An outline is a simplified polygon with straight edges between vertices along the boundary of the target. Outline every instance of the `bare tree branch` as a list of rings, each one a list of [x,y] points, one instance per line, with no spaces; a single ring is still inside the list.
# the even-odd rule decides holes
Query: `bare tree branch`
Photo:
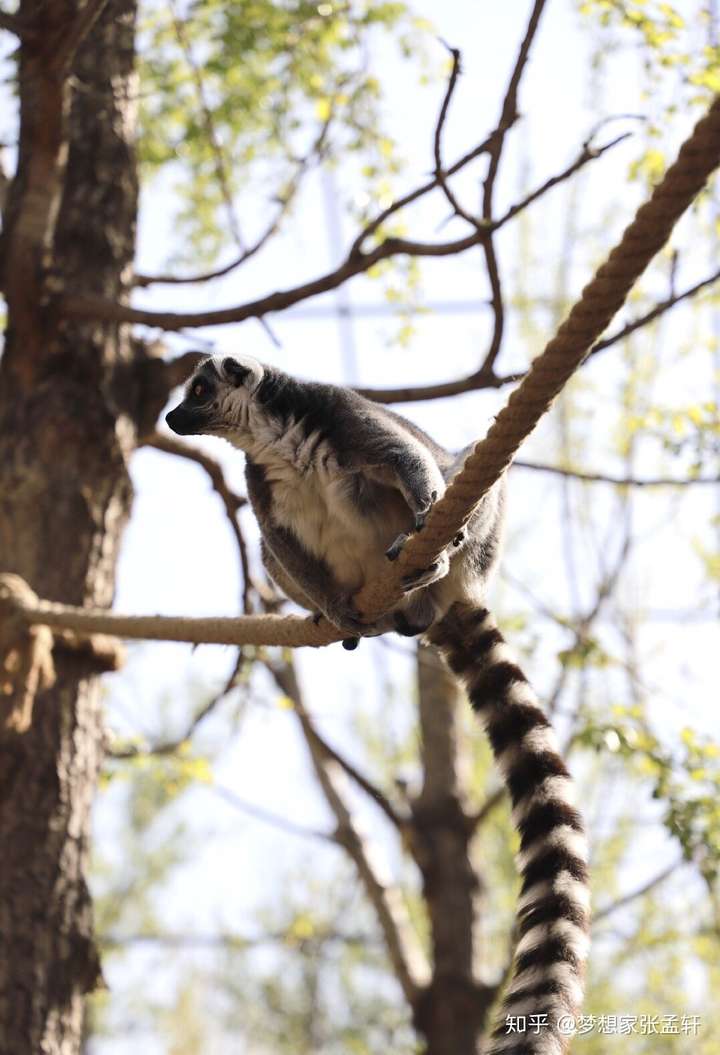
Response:
[[[281,944],[286,945],[290,942],[301,943],[291,930],[286,930],[258,935],[244,935],[228,933],[206,934],[162,933],[98,934],[98,942],[104,948],[113,949],[146,944],[175,949],[216,948],[243,950],[269,944]],[[367,948],[374,944],[373,935],[357,934],[346,934],[324,931],[300,940],[305,945],[318,945],[336,943]]]
[[[156,311],[136,308],[100,297],[76,293],[64,293],[57,298],[58,309],[68,317],[103,319],[109,321],[139,323],[171,331],[235,323],[283,310],[307,299],[333,290],[355,276],[365,273],[379,262],[395,256],[426,257],[442,257],[460,254],[475,246],[486,243],[490,237],[525,208],[587,163],[598,158],[625,137],[619,137],[602,147],[592,149],[584,148],[578,158],[560,174],[548,180],[499,219],[481,224],[469,234],[453,241],[430,243],[392,236],[385,238],[368,252],[350,251],[344,261],[336,268],[315,279],[300,285],[276,292],[238,306],[206,312],[181,313]],[[362,242],[380,222],[375,220],[367,225],[359,238]],[[388,215],[399,207],[399,201],[385,211]],[[431,186],[438,186],[435,179]]]
[[[638,330],[654,321],[675,305],[694,296],[720,279],[720,268],[713,273],[679,294],[674,294],[665,300],[660,302],[652,309],[637,319],[627,324],[614,334],[596,343],[588,355],[594,355],[617,343]]]
[[[416,402],[446,398],[468,392],[489,389],[498,389],[516,380],[515,376],[504,378],[499,377],[492,372],[488,373],[479,370],[470,375],[450,381],[427,385],[411,386],[400,388],[386,388],[360,387],[356,390],[365,397],[382,404]]]
[[[232,491],[226,482],[222,468],[218,462],[201,450],[171,436],[162,433],[156,432],[144,441],[144,445],[151,447],[165,453],[191,460],[202,467],[210,478],[214,488],[221,497],[229,516],[233,517],[238,510],[247,504],[247,498]]]
[[[61,294],[56,301],[61,313],[70,318],[91,318],[108,321],[137,323],[172,331],[190,327],[197,328],[235,323],[285,309],[303,300],[335,289],[354,276],[365,273],[377,263],[396,255],[423,257],[442,257],[464,252],[481,241],[485,235],[475,232],[465,238],[443,243],[424,243],[396,237],[387,238],[369,252],[349,257],[337,268],[309,282],[270,294],[239,306],[211,311],[182,313],[145,310],[122,304],[102,297],[77,293]]]
[[[366,225],[354,242],[346,258],[337,268],[314,280],[267,296],[243,305],[211,312],[189,313],[154,312],[133,308],[94,296],[66,293],[58,297],[58,306],[63,313],[71,317],[89,317],[108,320],[142,323],[172,330],[188,327],[210,326],[242,321],[251,317],[259,318],[270,312],[282,310],[309,297],[334,289],[356,275],[364,273],[380,261],[396,255],[423,257],[439,257],[463,252],[475,245],[483,244],[504,221],[494,222],[488,230],[485,220],[476,224],[472,233],[463,238],[443,243],[429,243],[397,237],[387,237],[367,252],[362,251],[364,241],[375,233],[384,221],[401,208],[439,186],[450,175],[466,165],[472,159],[489,150],[495,161],[486,197],[491,193],[504,135],[517,118],[516,107],[517,90],[537,25],[546,0],[536,0],[526,35],[519,54],[504,103],[499,126],[491,135],[446,172],[440,171],[426,184],[396,201]],[[439,118],[441,132],[456,79],[455,73]]]
[[[689,478],[681,479],[660,477],[654,478],[615,477],[603,474],[587,472],[555,466],[533,463],[516,460],[513,467],[547,473],[575,479],[583,482],[594,483],[604,483],[619,487],[682,487],[698,485],[717,485],[720,481],[720,477],[706,478]]]
[[[335,833],[310,828],[296,824],[280,815],[245,800],[231,789],[217,784],[208,784],[207,789],[221,798],[234,808],[256,819],[287,833],[306,838],[316,839],[335,844],[339,843],[339,839]]]
[[[189,741],[197,728],[201,723],[225,698],[236,685],[238,676],[244,660],[242,649],[238,649],[237,655],[231,672],[220,691],[210,697],[206,703],[195,713],[182,735],[146,747],[135,745],[121,748],[109,747],[106,753],[109,757],[119,760],[125,760],[147,755],[164,755],[173,754]]]
[[[593,912],[593,922],[597,923],[621,908],[626,906],[650,892],[666,880],[685,862],[680,858],[662,870],[656,875],[636,889]]]
[[[333,777],[332,765],[324,755],[313,724],[304,705],[293,667],[288,664],[281,666],[268,662],[267,666],[281,688],[294,702],[297,716],[310,753],[311,761],[324,796],[337,822],[336,840],[343,846],[355,865],[361,882],[377,916],[394,972],[410,1005],[415,1006],[421,991],[421,986],[430,973],[411,928],[401,896],[395,887],[383,880],[374,864],[354,823],[353,818]]]
[[[434,177],[412,191],[394,201],[364,227],[351,246],[348,256],[352,258],[365,255],[362,251],[362,244],[371,236],[393,215],[421,198],[439,186],[438,178]],[[445,177],[459,171],[472,161],[486,152],[496,133],[494,132],[445,171]]]
[[[504,98],[498,128],[500,132],[490,147],[488,170],[483,184],[482,207],[482,221],[487,226],[493,226],[493,206],[494,190],[507,133],[518,119],[517,97],[520,83],[545,5],[546,0],[535,0],[530,18]],[[505,312],[499,263],[491,234],[482,244],[490,287],[494,321],[492,337],[480,371],[483,374],[492,372],[501,348],[504,331]],[[538,197],[553,184],[539,190],[534,198],[529,198],[527,204]],[[526,206],[518,203],[517,212]]]
[[[17,35],[21,40],[32,40],[37,34],[29,28],[25,21],[15,14],[4,12],[0,12],[0,28]]]
[[[484,389],[497,389],[522,380],[527,371],[505,375],[499,375],[481,368],[468,376],[450,381],[421,386],[409,386],[395,389],[359,388],[361,394],[381,404],[427,401]],[[720,268],[710,275],[683,291],[657,303],[652,309],[594,345],[589,355],[594,355],[610,347],[651,323],[678,304],[693,297],[720,280]],[[616,139],[597,150],[601,152],[617,144],[621,139]],[[575,167],[583,154],[564,172],[576,171]],[[584,163],[591,159],[591,155],[587,155]]]
[[[259,243],[251,254],[246,249],[244,241],[235,209],[227,162],[216,129],[213,113],[208,100],[201,70],[194,58],[190,42],[185,31],[185,24],[179,16],[174,0],[170,0],[173,26],[177,40],[192,74],[196,89],[206,136],[215,161],[215,169],[218,183],[225,206],[230,232],[244,260],[261,248]],[[261,325],[276,346],[278,342],[266,320],[261,315],[257,317]]]
[[[247,504],[247,499],[234,493],[227,484],[222,468],[216,460],[198,449],[173,437],[156,432],[145,441],[145,445],[166,453],[190,460],[201,466],[209,476],[213,487],[224,505],[226,516],[237,545],[242,572],[243,583],[242,588],[243,612],[249,615],[253,609],[250,592],[254,584],[251,575],[247,545],[238,520],[237,513],[240,508]]]
[[[212,153],[217,181],[224,204],[231,235],[241,253],[245,252],[245,245],[235,210],[226,158],[217,133],[213,114],[207,97],[202,73],[192,53],[192,48],[187,36],[185,24],[178,14],[175,0],[169,0],[169,4],[174,33],[184,58],[191,72],[197,95],[206,137]]]
[[[237,269],[258,253],[279,230],[298,192],[303,176],[309,167],[313,159],[321,159],[332,117],[332,112],[323,124],[320,132],[308,153],[297,162],[296,170],[282,194],[278,197],[279,205],[269,224],[253,244],[242,250],[238,256],[227,264],[204,273],[187,276],[176,276],[167,274],[151,275],[136,274],[132,285],[143,288],[155,284],[197,284],[207,282],[224,276]]]
[[[477,230],[481,229],[482,225],[478,219],[464,209],[451,189],[443,169],[442,156],[442,135],[451,100],[455,90],[460,71],[461,52],[455,48],[449,48],[452,59],[451,70],[445,96],[443,100],[435,131],[434,139],[435,177],[437,184],[442,191],[455,214],[466,221]],[[498,131],[497,139],[501,138],[502,133]],[[493,148],[488,147],[488,152]]]
[[[473,830],[481,826],[494,810],[505,798],[507,794],[507,788],[503,785],[498,787],[488,795],[482,806],[474,815],[470,820],[470,824]]]
[[[108,0],[87,0],[79,11],[67,34],[63,36],[59,46],[52,55],[50,59],[50,66],[57,71],[69,68],[80,45],[102,13]]]
[[[521,212],[560,183],[565,182],[588,163],[602,157],[605,153],[629,138],[632,133],[624,133],[598,147],[592,146],[590,141],[586,141],[577,157],[560,172],[550,177],[536,188],[510,207],[497,222],[498,226],[503,226]]]
[[[408,819],[400,816],[394,806],[382,791],[356,768],[353,764],[330,745],[318,731],[313,723],[311,730],[313,736],[327,759],[334,762],[371,798],[399,831],[407,827]]]
[[[281,221],[287,210],[289,203],[288,199],[283,199],[281,206],[265,230],[251,246],[241,252],[228,263],[209,271],[193,275],[181,276],[168,273],[152,274],[135,273],[132,284],[136,288],[144,288],[157,284],[174,285],[199,284],[211,281],[226,276],[237,269],[259,252],[277,231]]]

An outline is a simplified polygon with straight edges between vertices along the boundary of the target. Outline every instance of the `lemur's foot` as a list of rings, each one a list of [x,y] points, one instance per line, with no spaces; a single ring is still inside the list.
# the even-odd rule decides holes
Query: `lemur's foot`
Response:
[[[330,603],[325,613],[326,617],[341,631],[347,634],[347,639],[356,638],[373,632],[375,624],[364,622],[361,618],[360,614],[355,607],[351,598],[340,598]]]
[[[449,572],[449,558],[447,553],[443,552],[437,561],[433,562],[429,567],[412,572],[402,578],[400,584],[404,592],[406,593],[424,586],[427,586],[443,578]]]
[[[409,637],[414,637],[426,632],[432,621],[420,625],[410,622],[403,611],[395,611],[394,616],[395,628],[396,632],[402,636]]]

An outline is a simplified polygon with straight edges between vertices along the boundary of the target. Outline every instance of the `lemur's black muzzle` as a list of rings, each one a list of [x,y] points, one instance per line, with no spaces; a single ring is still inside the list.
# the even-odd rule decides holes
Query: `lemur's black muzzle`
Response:
[[[206,422],[206,417],[188,409],[182,404],[180,404],[166,415],[165,419],[167,424],[172,431],[179,435],[193,435],[199,433]]]

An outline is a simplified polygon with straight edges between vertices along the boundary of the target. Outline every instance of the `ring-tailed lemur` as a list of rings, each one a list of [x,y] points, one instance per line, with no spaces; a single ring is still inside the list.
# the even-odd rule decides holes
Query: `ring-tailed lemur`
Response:
[[[282,590],[298,604],[327,618],[351,638],[392,629],[409,636],[424,632],[458,600],[476,606],[484,601],[485,583],[498,554],[503,501],[503,483],[498,484],[480,504],[463,537],[430,568],[405,580],[406,596],[389,616],[376,625],[363,623],[351,600],[366,582],[378,577],[412,530],[420,529],[433,501],[442,495],[447,481],[462,464],[463,454],[453,457],[409,421],[343,387],[300,381],[248,357],[205,360],[190,378],[183,402],[166,416],[167,423],[177,434],[218,434],[246,452],[247,490],[262,533],[264,565]]]
[[[182,402],[165,417],[176,433],[220,435],[245,452],[248,493],[261,530],[263,563],[282,590],[299,605],[328,618],[355,643],[358,636],[394,629],[407,636],[427,632],[467,687],[471,703],[482,718],[512,800],[513,816],[521,837],[520,864],[522,883],[514,970],[501,1006],[501,1020],[489,1043],[487,1055],[558,1055],[568,1044],[562,1019],[576,1013],[581,1003],[588,914],[586,850],[582,822],[572,802],[572,785],[549,724],[520,669],[512,662],[499,630],[484,606],[486,583],[498,556],[503,514],[504,481],[498,482],[482,500],[463,533],[431,568],[406,580],[405,598],[377,624],[363,624],[351,600],[366,582],[378,576],[412,531],[421,529],[429,508],[464,461],[465,452],[452,456],[408,420],[344,387],[300,381],[246,356],[207,359],[192,373]]]

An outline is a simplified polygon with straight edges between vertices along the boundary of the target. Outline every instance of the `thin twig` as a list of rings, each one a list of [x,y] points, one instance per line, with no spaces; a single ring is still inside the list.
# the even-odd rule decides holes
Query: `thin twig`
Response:
[[[498,128],[499,132],[490,149],[488,170],[483,183],[482,206],[482,221],[485,227],[492,226],[494,213],[493,204],[494,190],[507,133],[517,120],[518,116],[517,98],[520,84],[545,5],[547,0],[535,0],[529,21],[503,101]],[[503,342],[505,312],[499,261],[491,233],[481,244],[485,260],[490,287],[494,321],[492,337],[480,371],[484,374],[492,372]]]
[[[172,754],[179,750],[182,746],[190,741],[197,728],[206,717],[210,715],[236,685],[238,676],[244,660],[242,649],[238,649],[235,661],[230,674],[220,691],[209,698],[207,702],[194,714],[185,730],[181,735],[154,745],[143,746],[133,745],[121,748],[108,747],[107,756],[119,760],[126,760],[138,757],[151,755],[158,756]]]
[[[293,667],[289,664],[280,665],[268,663],[268,668],[281,688],[292,700],[320,787],[337,823],[336,839],[345,849],[354,864],[366,894],[376,913],[394,972],[410,1005],[415,1006],[421,991],[420,987],[429,974],[425,959],[414,937],[403,902],[395,887],[381,878],[356,827],[351,813],[333,777],[332,769],[320,746],[314,726],[304,705]]]
[[[223,471],[219,463],[209,455],[190,445],[167,435],[155,432],[145,441],[145,445],[166,453],[181,457],[194,462],[202,467],[209,477],[213,487],[223,503],[228,521],[238,547],[243,580],[242,590],[243,610],[246,615],[251,613],[253,609],[250,592],[253,585],[251,575],[247,545],[238,520],[237,513],[240,508],[247,504],[247,499],[233,492],[227,484]]]
[[[682,292],[671,296],[660,302],[651,310],[637,319],[627,324],[609,337],[597,342],[590,351],[590,357],[610,347],[655,320],[677,304],[694,296],[720,279],[720,268],[713,273]]]
[[[359,388],[361,394],[381,404],[427,401],[483,389],[497,389],[522,380],[527,371],[504,375],[498,375],[481,369],[465,377],[451,381],[422,386],[409,386],[395,389]],[[710,275],[685,290],[658,303],[643,315],[628,323],[606,338],[595,343],[589,355],[592,356],[613,346],[640,329],[650,324],[678,304],[693,297],[720,280],[720,268]],[[598,149],[602,152],[615,144],[617,140]]]
[[[328,743],[318,731],[313,723],[310,728],[312,736],[316,739],[318,745],[328,760],[334,761],[376,804],[397,829],[402,830],[406,825],[406,819],[400,816],[386,795],[373,783],[366,777],[347,759]]]
[[[206,94],[204,81],[200,68],[194,58],[191,45],[186,33],[186,27],[178,13],[175,0],[169,0],[173,28],[180,49],[192,75],[207,139],[214,158],[216,175],[226,211],[230,233],[241,253],[246,249],[235,210],[226,160],[216,129],[214,117]]]
[[[481,222],[475,217],[464,209],[450,187],[443,168],[442,157],[442,136],[449,108],[457,83],[460,72],[461,52],[455,48],[449,48],[452,59],[451,70],[446,91],[436,126],[433,145],[435,164],[434,174],[437,184],[442,191],[455,214],[466,221],[478,231],[481,227]]]
[[[499,229],[550,189],[567,178],[589,161],[594,160],[625,137],[619,137],[604,146],[593,150],[584,149],[580,156],[561,173],[548,180],[496,221],[482,225],[465,237],[448,242],[430,243],[397,237],[387,237],[369,252],[361,252],[358,246],[390,215],[411,200],[415,200],[439,185],[436,177],[404,199],[399,199],[364,228],[345,259],[337,268],[309,282],[234,307],[206,312],[187,313],[161,312],[140,309],[92,295],[66,294],[59,298],[59,308],[70,317],[105,319],[109,321],[141,323],[167,330],[219,325],[242,321],[285,309],[304,300],[335,289],[354,276],[365,273],[377,263],[397,255],[416,257],[441,257],[459,254],[485,242]],[[496,132],[482,146],[481,152],[486,152]],[[472,151],[466,158],[477,155]],[[454,166],[446,174],[456,171]]]
[[[469,822],[472,830],[474,830],[481,826],[489,816],[505,798],[507,794],[507,789],[504,785],[498,787],[488,795],[483,804],[471,818]]]
[[[185,59],[191,71],[196,88],[207,139],[214,157],[217,180],[225,206],[230,232],[238,250],[248,258],[248,251],[245,244],[235,210],[227,163],[216,128],[213,113],[206,94],[204,80],[200,69],[193,56],[191,44],[186,34],[184,22],[180,19],[174,0],[170,0],[170,7],[175,34]],[[278,347],[279,343],[266,320],[260,315],[257,319],[274,344]]]
[[[363,934],[345,934],[333,932],[323,932],[300,938],[289,929],[276,932],[250,936],[229,933],[210,934],[156,933],[142,933],[97,935],[100,947],[110,949],[125,948],[131,945],[139,945],[148,944],[175,949],[218,948],[240,950],[253,948],[268,944],[280,944],[286,947],[299,944],[308,945],[317,945],[333,943],[356,946],[365,949],[377,942],[372,936]]]
[[[78,12],[68,32],[52,55],[50,62],[53,69],[58,70],[67,69],[72,62],[82,42],[102,13],[107,4],[108,0],[86,0],[85,4]]]
[[[243,813],[287,833],[306,838],[317,839],[335,844],[339,841],[334,833],[310,828],[296,824],[280,815],[248,801],[236,794],[233,790],[222,785],[214,784],[207,784],[206,788],[231,806]]]
[[[168,274],[150,275],[138,274],[134,276],[133,285],[142,289],[154,284],[180,285],[185,284],[199,284],[223,277],[239,268],[258,253],[278,231],[296,196],[303,176],[309,167],[313,158],[321,159],[331,120],[331,114],[325,121],[312,147],[297,163],[296,169],[284,192],[278,199],[280,204],[272,219],[265,229],[252,245],[241,251],[239,255],[227,264],[207,272],[194,275],[180,276]]]
[[[589,483],[604,483],[619,487],[651,488],[656,487],[682,487],[698,485],[717,485],[720,481],[720,477],[708,478],[689,478],[681,479],[665,477],[652,478],[616,477],[608,475],[588,472],[560,467],[515,460],[512,467],[552,474],[570,478]]]
[[[200,284],[223,277],[237,269],[259,252],[277,231],[281,220],[285,214],[289,203],[284,199],[282,205],[265,230],[251,246],[241,252],[228,263],[209,271],[193,275],[183,276],[168,274],[135,274],[132,285],[138,288],[144,288],[157,284],[173,285]]]
[[[593,913],[593,922],[597,923],[611,914],[624,907],[653,890],[668,878],[683,864],[684,860],[680,858],[636,889],[628,893],[607,905],[600,908]]]
[[[632,133],[624,133],[600,146],[593,147],[585,143],[577,157],[560,172],[550,177],[527,195],[511,206],[507,210],[497,222],[497,226],[503,226],[521,212],[557,185],[566,181],[589,162],[599,159],[604,154],[630,137]]]
[[[209,455],[197,448],[166,434],[155,432],[144,441],[144,445],[175,456],[192,461],[201,466],[210,478],[214,488],[220,496],[229,514],[233,516],[241,508],[247,504],[247,498],[234,492],[227,484],[222,468],[218,462]]]

